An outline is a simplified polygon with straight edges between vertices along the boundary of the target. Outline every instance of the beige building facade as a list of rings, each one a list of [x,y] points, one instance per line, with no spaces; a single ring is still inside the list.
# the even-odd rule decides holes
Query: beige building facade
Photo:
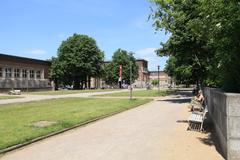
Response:
[[[159,71],[159,76],[160,86],[165,87],[166,87],[170,86],[172,82],[171,77],[168,76],[168,74],[162,71]],[[150,84],[153,80],[158,80],[158,71],[150,71],[149,74],[149,80]]]
[[[50,65],[50,63],[46,61],[15,56],[3,54],[0,54],[0,92],[12,89],[30,90],[39,89],[50,89],[51,87],[50,82],[48,77],[48,73]]]

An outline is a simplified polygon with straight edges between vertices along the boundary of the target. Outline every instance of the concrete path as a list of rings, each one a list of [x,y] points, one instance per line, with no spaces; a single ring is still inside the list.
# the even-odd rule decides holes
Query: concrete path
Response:
[[[178,159],[178,154],[174,157],[170,156],[176,148],[182,148],[186,147],[184,143],[181,143],[185,140],[188,141],[188,137],[182,135],[178,135],[183,139],[180,144],[171,141],[179,137],[175,137],[178,125],[177,121],[182,120],[182,111],[186,109],[186,102],[188,101],[188,97],[175,95],[162,100],[156,100],[141,106],[121,113],[116,115],[96,122],[64,133],[44,140],[25,147],[21,149],[5,154],[0,160],[153,160]],[[209,154],[207,153],[203,155],[194,154],[194,149],[198,151],[198,146],[194,146],[188,153],[193,154],[192,158],[196,158],[212,159],[212,157],[205,157]],[[218,160],[220,156],[214,149],[204,145],[207,151],[213,153],[214,160]],[[181,133],[187,132],[185,127]],[[175,153],[181,154],[182,153],[174,152]]]
[[[0,100],[0,105],[2,104],[19,103],[34,101],[44,100],[53,99],[63,98],[74,97],[88,97],[96,95],[100,95],[114,93],[122,92],[126,92],[129,90],[116,90],[118,91],[97,92],[81,93],[68,94],[60,95],[26,95],[28,94],[19,95],[19,97],[24,97],[22,98],[10,99],[6,99]]]

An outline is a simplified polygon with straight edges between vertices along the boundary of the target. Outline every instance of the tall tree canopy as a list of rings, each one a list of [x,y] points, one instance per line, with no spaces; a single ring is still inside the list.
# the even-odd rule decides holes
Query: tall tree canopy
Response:
[[[74,85],[74,89],[80,89],[89,82],[89,86],[90,84],[90,77],[95,77],[100,76],[102,69],[103,60],[104,56],[103,52],[97,47],[96,41],[92,38],[86,35],[73,34],[75,35],[69,37],[66,41],[63,41],[58,50],[58,56],[55,60],[54,58],[51,68],[51,74],[52,79],[58,80],[65,84],[71,85],[73,84]]]
[[[175,72],[173,72],[175,76],[180,73],[184,75],[187,71],[191,81],[199,82],[208,86],[221,87],[228,91],[240,92],[240,62],[239,64],[240,56],[240,3],[233,0],[228,1],[224,0],[216,0],[212,1],[206,0],[150,0],[156,6],[153,10],[151,16],[154,21],[154,25],[158,31],[158,29],[164,30],[171,33],[171,37],[166,43],[162,44],[162,48],[157,51],[158,56],[169,55],[175,58]]]
[[[132,70],[132,80],[134,81],[138,76],[138,67],[136,63],[136,61],[133,55],[125,50],[119,49],[113,54],[112,59],[112,61],[108,64],[105,67],[105,73],[104,80],[105,80],[107,84],[114,85],[118,84],[119,74],[120,65],[122,65],[122,79],[125,80],[129,85],[130,79],[130,64],[131,62]]]

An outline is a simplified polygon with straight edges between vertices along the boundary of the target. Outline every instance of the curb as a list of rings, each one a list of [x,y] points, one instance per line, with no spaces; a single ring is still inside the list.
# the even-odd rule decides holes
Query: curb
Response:
[[[153,101],[152,99],[149,100],[152,100],[146,103],[134,106],[130,108],[125,109],[114,112],[98,117],[81,123],[65,129],[51,133],[47,135],[36,138],[24,143],[15,145],[4,149],[0,150],[0,154],[4,154],[11,151],[18,149],[31,144],[48,138],[62,133],[66,132],[70,130],[72,130],[76,128],[85,126],[89,124],[97,121],[100,120],[107,118],[122,112],[136,108],[142,105],[147,104]]]

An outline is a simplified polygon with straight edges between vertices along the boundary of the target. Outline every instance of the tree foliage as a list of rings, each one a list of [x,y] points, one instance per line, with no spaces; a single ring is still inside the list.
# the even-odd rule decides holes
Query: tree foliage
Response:
[[[157,86],[159,83],[158,79],[153,79],[155,80],[152,80],[151,84],[155,86]]]
[[[224,0],[217,0],[213,1],[205,0],[151,0],[156,6],[151,15],[154,21],[154,25],[156,29],[164,30],[171,33],[171,37],[166,43],[162,44],[162,48],[157,51],[158,56],[162,56],[167,55],[172,57],[172,60],[168,61],[167,66],[166,65],[168,71],[178,78],[188,76],[190,81],[199,82],[208,86],[221,87],[228,91],[240,92],[240,80],[239,82],[240,74],[240,62],[239,64],[240,56],[240,3],[233,0],[228,1]]]
[[[52,65],[50,71],[51,78],[55,80],[56,82],[59,81],[66,85],[73,85],[75,89],[80,89],[87,85],[87,81],[90,87],[90,78],[100,76],[102,71],[102,67],[104,55],[102,51],[98,48],[95,40],[85,35],[74,34],[74,35],[69,37],[65,42],[64,40],[58,49],[58,57],[52,59]]]
[[[59,58],[51,57],[53,58],[49,61],[51,62],[51,66],[49,71],[49,75],[50,79],[54,81],[55,85],[55,90],[57,90],[59,86],[59,85],[61,82],[61,80],[63,80],[64,71],[61,64],[58,59]]]
[[[124,50],[119,49],[113,54],[112,59],[112,61],[104,67],[105,73],[104,79],[108,85],[114,85],[118,84],[119,77],[119,73],[120,65],[122,65],[122,78],[128,85],[130,81],[130,64],[131,62],[132,70],[132,81],[134,81],[138,76],[138,66],[136,65],[136,61],[133,55],[130,53]]]
[[[184,84],[188,85],[193,84],[195,79],[193,78],[192,73],[192,66],[187,64],[181,64],[177,58],[173,56],[170,56],[166,63],[166,65],[164,71],[170,76],[175,79],[176,83],[179,84]]]

